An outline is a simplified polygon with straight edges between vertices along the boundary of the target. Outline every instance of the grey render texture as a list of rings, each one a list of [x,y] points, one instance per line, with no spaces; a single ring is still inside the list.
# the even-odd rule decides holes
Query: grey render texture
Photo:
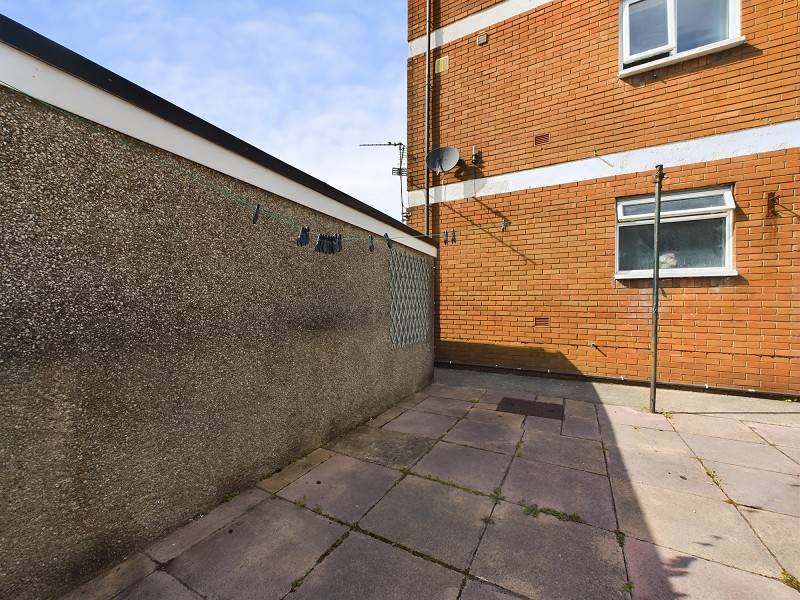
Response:
[[[245,488],[426,385],[432,378],[433,349],[432,302],[428,303],[426,339],[394,350],[390,344],[390,251],[385,244],[345,243],[341,253],[326,255],[295,246],[296,230],[264,215],[254,226],[250,210],[189,176],[185,172],[315,231],[363,238],[368,232],[104,128],[85,124],[8,88],[0,88],[0,164],[0,382],[0,598],[40,598],[68,590],[168,531],[217,505],[225,495]],[[416,257],[432,272],[434,258],[415,252]],[[413,253],[396,243],[391,253]]]

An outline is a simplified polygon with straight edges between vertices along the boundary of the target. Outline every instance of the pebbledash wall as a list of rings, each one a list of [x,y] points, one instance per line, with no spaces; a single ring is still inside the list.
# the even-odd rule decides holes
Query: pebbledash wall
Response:
[[[334,437],[377,414],[431,381],[433,365],[433,245],[413,238],[414,231],[3,17],[0,26],[0,162],[0,497],[0,598],[46,598],[75,586],[145,544]],[[343,234],[343,250],[331,256],[313,251],[317,233]],[[298,248],[296,228],[269,217],[268,212],[311,229],[311,245]],[[253,225],[253,210],[234,201],[233,196],[261,206],[261,218]],[[391,251],[383,239],[383,232],[395,238]],[[373,253],[365,239],[371,232],[376,239]]]
[[[625,3],[614,0],[595,2],[508,0],[501,2],[432,2],[430,147],[456,146],[466,163],[440,176],[430,174],[431,230],[438,240],[436,357],[438,361],[630,379],[649,378],[652,276],[627,278],[616,270],[618,202],[654,194],[655,165],[665,165],[664,194],[720,189],[736,203],[725,213],[730,224],[729,264],[712,276],[671,276],[667,268],[661,270],[659,381],[797,395],[800,391],[800,104],[800,8],[796,1],[729,0],[734,26],[722,42],[677,56],[624,67],[620,46],[620,15]],[[425,228],[425,0],[410,1],[408,75],[410,224]],[[457,230],[457,244],[443,245],[442,231]],[[473,146],[480,159],[472,165]]]

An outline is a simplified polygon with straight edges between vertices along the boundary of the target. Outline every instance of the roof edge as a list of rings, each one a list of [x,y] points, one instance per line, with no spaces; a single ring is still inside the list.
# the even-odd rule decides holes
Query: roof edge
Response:
[[[422,235],[418,231],[320,180],[244,141],[96,63],[5,16],[0,13],[0,41],[49,65],[174,125],[242,157],[292,181],[411,236]],[[435,246],[435,242],[431,238],[419,237],[419,241]]]

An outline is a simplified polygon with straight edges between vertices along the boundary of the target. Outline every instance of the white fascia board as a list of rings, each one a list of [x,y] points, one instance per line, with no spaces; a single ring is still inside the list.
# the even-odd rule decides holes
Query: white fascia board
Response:
[[[476,33],[548,3],[553,0],[507,0],[431,32],[431,49],[437,48],[471,34]],[[426,36],[422,35],[409,43],[409,58],[426,53],[427,47]]]
[[[438,254],[435,247],[341,203],[194,134],[10,46],[0,43],[0,80],[33,97],[129,136],[225,174],[292,201],[380,236],[386,233],[397,243],[432,256]]]
[[[651,170],[658,164],[663,164],[665,168],[676,167],[771,152],[800,147],[800,119],[785,122],[656,146],[610,154],[533,169],[432,187],[430,191],[432,203],[452,201],[575,183],[596,179],[613,177]],[[425,190],[415,190],[408,193],[409,206],[419,206],[425,203]]]

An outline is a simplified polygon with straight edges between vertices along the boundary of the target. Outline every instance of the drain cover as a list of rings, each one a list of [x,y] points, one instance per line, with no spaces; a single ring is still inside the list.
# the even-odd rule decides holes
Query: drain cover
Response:
[[[498,411],[523,415],[540,417],[559,420],[563,420],[563,405],[561,405],[509,397],[503,397],[499,403],[496,410]]]

